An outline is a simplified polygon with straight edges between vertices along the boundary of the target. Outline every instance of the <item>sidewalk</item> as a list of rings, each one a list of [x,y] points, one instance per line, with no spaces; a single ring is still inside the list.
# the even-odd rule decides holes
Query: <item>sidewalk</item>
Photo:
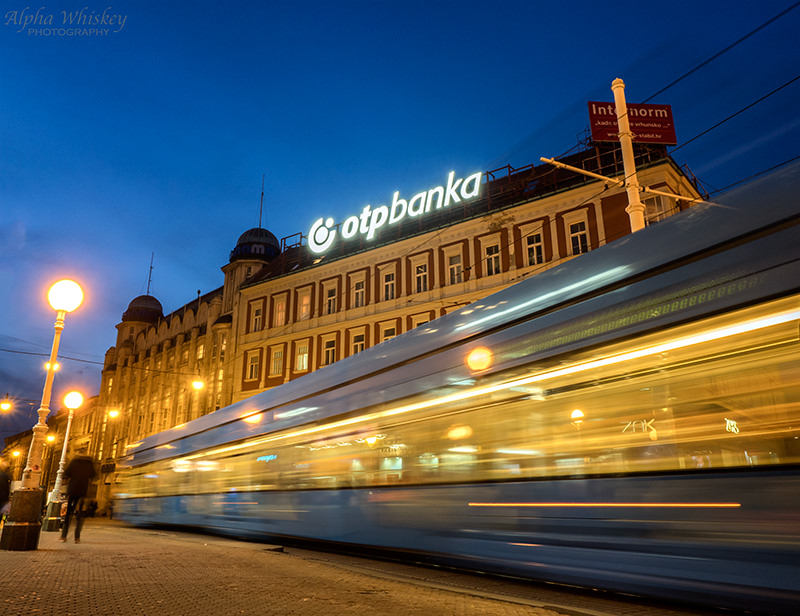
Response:
[[[266,615],[341,616],[423,615],[430,616],[476,615],[497,616],[560,616],[557,612],[379,578],[284,553],[276,546],[159,530],[133,528],[102,518],[87,519],[80,544],[59,542],[60,532],[41,532],[38,551],[0,551],[0,615],[9,616],[262,616]]]

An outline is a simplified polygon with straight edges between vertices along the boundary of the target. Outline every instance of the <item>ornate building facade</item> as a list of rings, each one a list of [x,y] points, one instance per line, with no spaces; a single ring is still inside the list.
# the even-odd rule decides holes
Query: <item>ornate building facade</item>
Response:
[[[310,250],[308,238],[300,233],[280,241],[265,228],[250,229],[241,235],[222,268],[224,283],[212,292],[200,295],[165,316],[158,299],[145,294],[131,301],[117,326],[116,344],[106,352],[100,392],[95,404],[94,453],[102,468],[98,497],[102,507],[112,492],[116,463],[129,445],[149,435],[189,421],[244,398],[302,376],[464,306],[516,282],[583,254],[631,233],[625,190],[564,169],[531,165],[521,169],[505,168],[482,174],[477,199],[443,208],[434,208],[424,217],[409,217],[367,239],[364,234],[339,243],[323,254]],[[688,197],[686,201],[643,195],[648,225],[687,207],[701,195],[692,177],[673,162],[662,146],[636,146],[640,185]],[[623,166],[618,146],[598,145],[567,158],[562,162],[607,176],[621,176]],[[119,410],[118,418],[111,420],[107,410]],[[337,229],[345,236],[347,221]]]

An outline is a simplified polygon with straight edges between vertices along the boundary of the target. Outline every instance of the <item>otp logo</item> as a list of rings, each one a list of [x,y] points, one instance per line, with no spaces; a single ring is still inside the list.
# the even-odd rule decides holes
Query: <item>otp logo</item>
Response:
[[[333,218],[328,218],[324,220],[320,218],[313,223],[310,229],[308,237],[308,244],[311,251],[318,254],[326,251],[331,246],[335,239],[336,235],[336,231],[334,227],[335,223]]]

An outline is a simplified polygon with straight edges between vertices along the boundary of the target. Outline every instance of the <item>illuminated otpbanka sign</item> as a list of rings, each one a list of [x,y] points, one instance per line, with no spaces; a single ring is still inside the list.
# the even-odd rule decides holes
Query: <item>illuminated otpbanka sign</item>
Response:
[[[362,235],[368,240],[375,238],[377,232],[385,226],[396,224],[408,217],[418,217],[443,208],[479,197],[481,184],[481,171],[464,178],[455,179],[455,172],[450,172],[446,186],[439,186],[417,194],[409,200],[401,199],[398,190],[393,194],[391,206],[381,205],[374,208],[370,205],[366,205],[360,214],[348,217],[341,224],[338,230],[333,218],[320,218],[313,223],[308,233],[308,246],[313,253],[321,254],[327,251],[336,240],[338,232],[345,241]]]

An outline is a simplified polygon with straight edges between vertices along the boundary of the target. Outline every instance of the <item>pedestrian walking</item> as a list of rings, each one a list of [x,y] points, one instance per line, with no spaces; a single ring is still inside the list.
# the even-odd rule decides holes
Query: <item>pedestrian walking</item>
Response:
[[[62,533],[60,539],[64,543],[67,539],[71,518],[75,515],[75,528],[74,537],[75,543],[79,543],[83,522],[83,500],[87,493],[91,480],[97,475],[92,459],[86,454],[83,448],[70,462],[63,474],[68,480],[67,496],[68,498],[66,515],[62,527]]]

